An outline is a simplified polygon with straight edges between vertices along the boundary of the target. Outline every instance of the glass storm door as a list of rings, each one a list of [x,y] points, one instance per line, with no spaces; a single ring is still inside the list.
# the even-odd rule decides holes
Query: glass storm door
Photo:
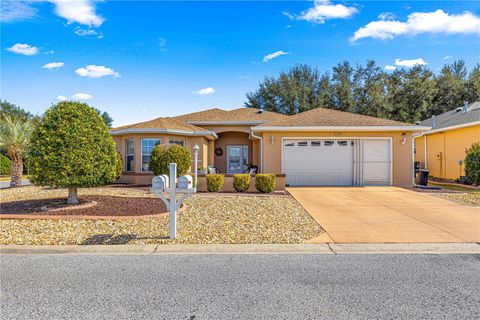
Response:
[[[248,146],[244,145],[237,145],[235,146],[227,146],[227,173],[242,173],[248,169]]]

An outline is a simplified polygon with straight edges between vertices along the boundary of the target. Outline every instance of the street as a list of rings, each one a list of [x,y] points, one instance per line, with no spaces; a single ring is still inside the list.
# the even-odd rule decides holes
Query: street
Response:
[[[480,312],[480,255],[314,255],[280,254],[227,255],[186,254],[182,255],[1,255],[1,319],[240,319],[259,318],[266,319],[400,319],[477,319]]]

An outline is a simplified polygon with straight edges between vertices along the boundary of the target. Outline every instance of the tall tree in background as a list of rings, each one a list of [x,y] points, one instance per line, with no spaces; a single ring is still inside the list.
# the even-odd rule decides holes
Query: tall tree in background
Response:
[[[0,118],[10,117],[11,118],[18,118],[22,120],[31,120],[36,117],[31,113],[16,105],[5,100],[0,100]]]
[[[355,86],[353,78],[354,70],[348,61],[345,61],[333,67],[333,72],[332,76],[334,96],[335,108],[340,111],[355,112],[355,103],[353,94]]]
[[[464,60],[459,60],[449,65],[445,65],[442,69],[440,73],[436,78],[437,84],[437,91],[432,102],[433,103],[431,109],[427,111],[427,116],[436,115],[443,113],[452,109],[452,106],[463,106],[464,101],[468,101],[468,96],[467,77],[468,73],[465,64]]]
[[[9,115],[5,115],[0,121],[0,146],[12,160],[11,176],[10,187],[18,187],[22,185],[23,161],[30,143],[30,138],[34,127],[32,124],[31,120],[26,120],[20,117],[12,117]]]
[[[361,66],[357,66],[353,79],[354,79],[355,85],[353,91],[353,97],[355,104],[354,112],[366,115],[378,117],[388,117],[385,106],[387,98],[386,93],[386,75],[381,68],[376,65],[375,61],[369,59],[365,67]]]
[[[468,96],[468,101],[471,102],[480,101],[480,64],[477,64],[472,70],[469,75],[467,86]]]
[[[95,110],[101,117],[107,126],[108,128],[112,128],[113,120],[110,116],[106,111],[103,111],[103,112],[98,109],[95,108]]]

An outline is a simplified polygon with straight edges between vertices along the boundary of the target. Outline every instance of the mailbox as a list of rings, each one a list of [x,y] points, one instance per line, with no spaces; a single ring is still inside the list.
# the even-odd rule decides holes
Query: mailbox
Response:
[[[180,176],[178,179],[178,189],[191,189],[193,186],[193,180],[191,176],[189,175],[183,175],[185,176]]]
[[[160,175],[152,178],[152,192],[161,192],[165,191],[165,189],[169,187],[169,180],[168,176],[164,175]]]

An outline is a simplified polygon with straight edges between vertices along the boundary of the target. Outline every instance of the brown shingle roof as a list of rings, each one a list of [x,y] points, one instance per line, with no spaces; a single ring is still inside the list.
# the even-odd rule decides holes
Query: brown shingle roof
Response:
[[[178,130],[192,132],[206,132],[207,130],[203,128],[180,121],[173,118],[156,118],[156,119],[144,122],[132,124],[130,125],[114,128],[110,132],[114,133],[118,131],[129,129],[159,129],[174,130]]]
[[[261,122],[265,123],[274,120],[278,120],[288,118],[288,116],[279,113],[264,111],[259,113],[259,109],[251,108],[244,108],[244,107],[228,111],[216,108],[174,117],[174,119],[192,123],[203,122]]]
[[[317,108],[295,115],[290,116],[286,118],[270,122],[264,126],[294,127],[299,126],[299,127],[310,126],[411,126],[411,124],[397,121],[363,115],[348,112],[344,112],[336,110],[323,108]]]

